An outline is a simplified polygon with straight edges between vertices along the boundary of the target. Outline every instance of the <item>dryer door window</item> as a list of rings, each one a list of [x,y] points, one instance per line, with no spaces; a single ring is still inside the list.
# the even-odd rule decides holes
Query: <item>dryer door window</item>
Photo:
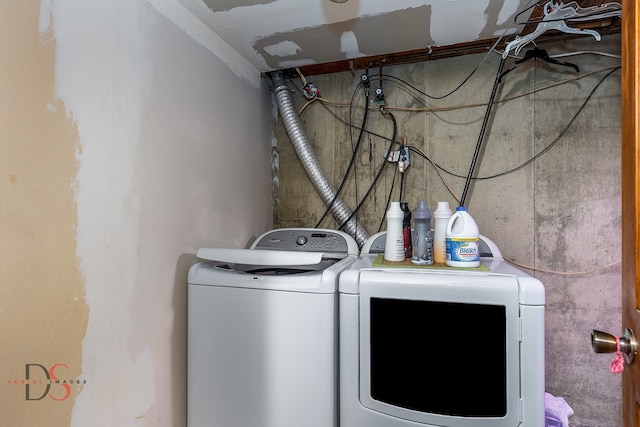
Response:
[[[506,322],[504,306],[428,301],[403,300],[384,298],[372,298],[370,317],[371,364],[370,368],[371,394],[373,399],[392,405],[422,412],[465,417],[502,417],[506,415]]]

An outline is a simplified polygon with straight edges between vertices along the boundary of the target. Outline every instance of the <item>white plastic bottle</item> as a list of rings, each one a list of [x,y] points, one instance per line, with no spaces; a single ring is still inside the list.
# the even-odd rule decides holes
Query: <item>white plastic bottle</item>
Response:
[[[404,261],[404,241],[402,229],[403,225],[404,214],[400,206],[400,202],[391,202],[391,205],[386,214],[387,231],[385,245],[384,260],[393,262]]]
[[[456,211],[451,217],[447,226],[446,241],[446,265],[453,267],[480,267],[479,252],[479,231],[475,220],[469,215],[464,206],[456,207]]]
[[[434,262],[436,263],[445,264],[446,258],[446,232],[449,221],[452,215],[452,212],[449,206],[448,202],[438,202],[437,209],[433,212],[434,224],[433,253]]]

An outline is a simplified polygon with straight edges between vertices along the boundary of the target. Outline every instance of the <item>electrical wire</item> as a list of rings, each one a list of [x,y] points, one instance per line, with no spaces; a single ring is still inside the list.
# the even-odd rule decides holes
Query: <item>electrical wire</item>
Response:
[[[575,52],[570,52],[558,54],[550,55],[551,58],[560,58],[574,56],[589,54],[597,55],[602,56],[614,58],[618,59],[622,59],[621,55],[618,55],[605,52],[593,51],[577,51]]]
[[[354,90],[349,104],[350,110],[349,116],[351,121],[348,124],[343,119],[339,119],[344,123],[346,123],[349,127],[350,138],[352,142],[352,156],[348,164],[347,170],[343,176],[341,182],[332,199],[327,206],[323,214],[314,227],[317,229],[326,218],[342,190],[348,178],[351,168],[354,167],[356,155],[364,133],[369,109],[364,107],[364,115],[362,124],[360,127],[360,131],[357,144],[353,147],[353,141],[352,130],[354,126],[351,120],[352,114],[352,108],[354,104],[354,100],[360,86],[365,86],[365,106],[369,104],[370,94],[368,85],[364,85],[362,79],[361,81]],[[303,106],[298,115],[300,116],[305,108],[320,98],[315,97]],[[302,82],[306,85],[306,80],[304,76],[298,68],[295,68]],[[303,90],[295,85],[294,81],[291,82],[301,94]],[[350,216],[348,220],[342,225],[344,226],[354,216]],[[336,117],[338,116],[330,112]],[[322,104],[325,108],[327,107],[323,104]],[[357,191],[356,193],[356,200],[357,198]],[[368,81],[368,76],[366,80]]]
[[[464,86],[478,70],[484,63],[488,58],[494,51],[496,47],[501,41],[511,28],[513,24],[512,22],[507,28],[505,28],[484,56],[469,74],[453,89],[447,93],[438,96],[429,94],[416,88],[413,88],[428,98],[438,100],[446,98],[450,96],[456,92]],[[383,77],[382,73],[379,75],[373,75],[370,77]]]
[[[300,68],[296,67],[295,69],[303,85],[303,86],[307,84],[307,81],[305,77],[301,71]]]
[[[557,137],[541,151],[528,160],[512,169],[496,174],[490,176],[478,177],[473,177],[474,180],[486,180],[501,177],[515,172],[527,166],[539,158],[556,145],[567,132],[579,114],[580,114],[599,86],[614,72],[620,69],[620,66],[613,66],[582,74],[578,76],[544,86],[517,96],[496,101],[496,103],[502,103],[545,90],[554,87],[584,78],[588,76],[606,71],[609,71],[597,84],[592,90],[578,110]],[[440,171],[454,177],[461,178],[466,178],[446,169],[434,161],[417,147],[407,146],[408,149],[418,154],[430,163],[434,168],[439,178],[447,190],[456,201],[460,204],[460,200],[446,182]],[[362,108],[359,104],[349,103],[341,103],[319,98],[320,103],[335,119],[352,128],[356,126],[347,122],[328,107],[328,105],[340,107],[350,107]],[[381,138],[381,139],[390,141],[391,145],[388,151],[390,152],[394,143],[395,137],[390,140],[383,135],[368,130],[364,130],[367,134]],[[454,107],[450,107],[442,109],[429,109],[434,111],[450,110],[460,108],[470,108],[485,105],[487,104],[476,104]],[[371,191],[371,186],[362,201],[358,204],[358,211]],[[385,109],[388,112],[395,107],[386,106]],[[404,84],[403,79],[395,78],[394,79]],[[378,178],[375,178],[372,185],[374,185]],[[413,87],[407,83],[407,87]],[[582,53],[593,53],[588,51]],[[305,105],[310,105],[310,102]]]
[[[384,117],[392,120],[393,124],[393,135],[390,140],[390,146],[386,153],[385,158],[364,197],[358,204],[346,221],[341,224],[338,229],[342,229],[358,212],[366,200],[377,183],[387,162],[387,158],[393,147],[397,134],[397,123],[394,116],[389,112],[387,112],[383,106],[379,106],[380,110]],[[334,197],[315,227],[318,228],[327,215],[332,205],[338,196],[345,184],[351,168],[355,163],[355,157],[365,132],[374,134],[365,130],[365,126],[367,117],[369,100],[369,92],[368,87],[365,90],[366,98],[364,111],[365,112],[357,143],[355,147],[352,151],[352,156],[347,171],[344,175],[341,183]],[[353,100],[358,89],[362,84],[362,80],[353,92],[351,101],[348,105],[350,109],[349,117],[351,117],[351,110],[354,105]],[[350,136],[354,126],[352,122],[347,123],[344,119],[340,118],[336,114],[329,110],[333,116],[349,126]],[[309,105],[318,99],[314,99],[306,103],[301,110],[299,114]],[[393,190],[395,179],[395,172],[391,189]],[[391,192],[387,204],[387,209],[390,200]],[[386,140],[388,139],[382,136],[380,137]],[[300,74],[302,80],[304,77]],[[322,102],[320,103],[327,108]]]
[[[370,136],[374,136],[389,142],[391,143],[387,151],[387,153],[391,152],[394,144],[394,138],[396,137],[389,138],[371,131],[366,131]],[[337,120],[348,126],[354,126],[347,122],[333,111],[328,108],[325,104],[321,102],[321,105]],[[388,209],[392,192],[395,185],[396,174],[394,171],[391,187],[390,186],[391,191],[388,197],[385,207],[385,213],[387,209]],[[378,231],[380,230],[384,221],[384,217],[383,215]],[[364,198],[368,197],[372,187],[369,187],[369,192],[368,190]],[[457,200],[458,199],[449,187],[448,187],[453,197]],[[375,184],[379,177],[378,175],[374,180],[372,184],[373,186]],[[439,171],[435,169],[437,174],[442,178]],[[361,207],[362,203],[360,203],[356,209],[358,209]],[[387,164],[386,159],[382,165],[383,166]],[[397,126],[395,122],[395,118],[393,116],[394,122],[394,126]],[[397,134],[397,130],[394,130],[394,135]],[[446,187],[447,185],[443,179],[443,183]],[[411,149],[408,145],[406,149]],[[355,200],[358,200],[357,195]]]
[[[505,98],[495,101],[496,105],[508,102],[540,92],[555,87],[582,79],[608,70],[620,68],[619,64],[592,71],[582,73],[578,75],[524,92],[517,95]],[[474,108],[486,107],[487,103],[475,103],[444,107],[403,107],[388,105],[384,108],[388,111],[415,112],[443,112]],[[325,106],[329,105],[335,107],[347,107],[352,108],[352,103],[335,101],[325,98],[319,97],[306,103],[299,112],[300,116],[307,107],[317,101]],[[396,80],[413,88],[410,84],[400,78],[389,76]],[[332,113],[335,118],[345,124],[349,125],[347,121]],[[367,131],[374,136],[384,138],[383,136]],[[353,107],[363,109],[362,105],[353,105]],[[368,107],[374,109],[378,107]]]
[[[428,98],[438,100],[446,98],[456,92],[465,85],[484,63],[492,53],[496,52],[496,47],[509,31],[514,23],[516,23],[515,18],[535,6],[536,4],[529,6],[533,0],[530,0],[528,5],[522,11],[515,15],[514,21],[505,28],[493,44],[485,55],[474,68],[467,77],[462,80],[456,87],[449,92],[439,96],[431,95],[414,87],[413,88]],[[371,77],[383,77],[381,72],[380,76],[376,75],[372,75]]]
[[[620,69],[620,66],[613,66],[581,74],[581,75],[550,84],[516,96],[496,101],[496,103],[501,103],[509,101],[581,79],[605,71],[609,71],[591,91],[580,108],[574,115],[570,121],[554,140],[549,144],[540,152],[521,164],[513,168],[503,172],[489,176],[479,177],[473,177],[474,180],[488,180],[514,173],[532,163],[556,145],[569,129],[571,125],[592,97],[595,91],[605,79],[609,77],[613,72]],[[448,170],[437,163],[419,148],[407,144],[408,149],[428,161],[433,167],[440,180],[446,189],[456,202],[460,203],[460,199],[446,182],[441,172],[457,178],[465,178],[465,176],[457,174]],[[358,104],[337,102],[320,98],[317,99],[320,103],[335,119],[352,128],[354,125],[346,121],[327,106],[341,107],[352,106],[358,108],[362,107]],[[436,111],[450,110],[460,108],[470,108],[485,105],[487,104],[476,104],[438,109],[430,109]],[[383,135],[365,129],[366,134],[390,141],[392,146],[394,142]],[[386,111],[393,110],[395,111],[395,107],[385,106]],[[402,79],[395,79],[402,82]]]
[[[504,260],[516,266],[536,271],[553,274],[560,275],[566,275],[570,276],[575,275],[584,275],[596,273],[610,268],[619,264],[622,264],[620,260],[613,262],[609,264],[586,271],[566,272],[552,270],[536,267],[530,266],[525,264],[519,263],[512,259],[504,258]]]
[[[517,25],[525,25],[531,22],[526,22],[522,23],[517,21],[518,17],[525,13],[527,11],[535,7],[543,5],[541,4],[547,2],[547,0],[539,0],[538,2],[529,6],[525,6],[525,8],[516,14],[513,19],[513,23]]]
[[[359,197],[357,182],[358,182],[358,173],[357,164],[355,161],[355,154],[358,150],[360,143],[354,144],[353,129],[354,129],[353,122],[354,113],[353,100],[354,100],[356,91],[352,95],[351,104],[349,108],[349,122],[351,126],[349,126],[349,139],[353,153],[354,153],[352,158],[354,162],[353,168],[354,196],[354,200],[357,201]],[[365,69],[365,73],[361,77],[360,81],[365,87],[366,95],[370,94],[370,83],[368,77],[368,69]],[[361,141],[365,129],[363,124],[360,129],[358,141]],[[363,106],[368,110],[369,101],[367,100]],[[358,222],[358,217],[356,214],[355,218]],[[366,76],[366,79],[363,77]]]
[[[398,170],[394,168],[394,172],[392,181],[383,212],[385,213],[381,217],[377,231],[378,232],[382,231],[382,227],[384,223],[386,215],[386,213],[389,208],[390,203],[391,201],[393,190],[395,186],[395,181],[397,174]]]
[[[530,159],[513,169],[494,175],[483,177],[475,177],[471,179],[486,180],[500,177],[517,171],[532,163],[556,145],[566,134],[601,84],[621,66],[614,66],[584,74],[578,77],[555,83],[528,93],[533,93],[585,77],[611,68],[609,72],[595,85],[583,103],[557,137],[541,151]],[[619,265],[620,261],[613,262],[604,266],[585,271],[565,272],[550,270],[526,265],[510,259],[504,259],[517,266],[531,270],[560,275],[583,275],[595,273]],[[435,169],[439,177],[451,195],[458,201],[453,191],[448,187],[439,171],[443,172],[455,177],[464,178],[463,176],[452,173],[441,167],[416,147],[407,146],[408,149],[417,153],[428,161]],[[352,214],[340,227],[341,230],[361,208],[379,179],[386,163],[386,158],[363,199],[358,205]],[[365,113],[357,142],[353,152],[352,163],[354,160],[355,154],[365,132],[386,139],[385,137],[365,130],[366,117],[369,109],[367,100],[363,109]],[[380,74],[386,79],[398,81],[415,91],[429,98],[440,99],[429,95],[403,80],[394,76]],[[555,55],[551,57],[563,57],[584,54],[598,54],[615,58],[620,58],[620,56],[593,51],[584,51]],[[300,111],[300,115],[310,105],[316,101],[320,101],[323,106],[328,109],[326,104],[335,105],[339,104],[320,98],[315,98],[304,105]],[[384,115],[392,120],[394,124],[394,132],[388,152],[390,152],[394,144],[397,131],[397,124],[394,117],[390,112],[386,111]],[[397,173],[394,172],[392,183],[388,196],[385,211],[390,203]],[[400,189],[400,199],[402,199],[404,180],[404,174],[401,174]],[[351,166],[349,166],[336,196],[342,188],[350,171]],[[348,116],[352,117],[353,99],[356,92],[355,90],[351,102],[347,104],[351,110]],[[501,100],[496,102],[505,102],[528,94],[522,94],[513,98]],[[476,104],[457,108],[467,108],[479,106],[484,104]],[[348,123],[350,131],[355,127],[352,122]],[[384,220],[383,215],[378,231],[382,228]],[[329,110],[334,116],[344,122],[333,112]],[[394,107],[385,107],[386,110],[394,109]],[[328,210],[319,223],[326,217]],[[437,110],[428,107],[429,111]],[[420,109],[404,109],[408,110],[422,110]],[[301,81],[305,81],[301,74]]]
[[[621,66],[615,66],[599,81],[589,94],[581,106],[556,138],[545,148],[530,159],[513,169],[487,177],[467,177],[468,179],[485,180],[496,178],[515,172],[529,165],[557,144],[567,132],[600,85]],[[582,275],[594,273],[607,269],[621,263],[617,261],[588,271],[566,272],[555,271],[526,265],[510,259],[504,259],[517,266],[537,271],[561,275]],[[488,56],[487,54],[461,84],[449,93],[439,97],[430,95],[401,79],[391,75],[383,75],[381,72],[379,77],[398,81],[430,99],[442,99],[454,93],[464,85],[484,62]],[[451,195],[458,201],[453,191],[446,184],[439,170],[452,176],[461,178],[465,177],[448,171],[436,163],[417,147],[406,146],[409,149],[417,153],[428,161],[435,169],[439,177]],[[365,102],[365,113],[357,142],[353,152],[352,159],[334,200],[344,185],[364,132],[387,139],[380,135],[365,130],[366,117],[369,109],[368,102]],[[338,229],[342,229],[360,209],[377,183],[387,162],[385,158],[368,190],[365,195],[351,215]],[[587,54],[597,54],[617,58],[621,56],[592,51],[585,51],[554,55],[553,58]],[[391,138],[388,153],[391,152],[396,139],[397,125],[395,118],[390,112],[383,111],[384,116],[391,119],[394,125],[393,137]],[[315,98],[305,104],[299,112],[300,116],[308,106],[317,101],[327,108],[325,104],[338,105],[330,101],[319,98]],[[534,93],[557,85],[566,83],[603,70],[598,70],[579,77],[556,83],[544,88],[539,88],[529,93]],[[385,212],[389,205],[395,183],[396,173],[394,172],[391,188],[387,200]],[[418,111],[441,111],[445,109],[425,108],[427,109],[403,109]],[[400,198],[402,198],[404,179],[404,174],[401,174],[400,191]],[[528,9],[525,9],[514,18],[514,22],[519,25],[542,21],[533,21],[525,23],[516,22],[516,18]],[[468,108],[492,104],[492,101],[487,104],[479,104],[464,106],[457,108]],[[349,117],[351,117],[354,104],[352,95],[352,101],[348,105],[350,109]],[[504,102],[529,94],[522,94],[516,97],[497,101]],[[331,205],[329,206],[319,223],[326,217]],[[353,123],[347,123],[350,129],[350,136],[353,128]],[[494,51],[500,38],[489,51]],[[383,215],[378,231],[382,228],[384,217]],[[329,110],[335,117],[345,122],[333,112]],[[304,76],[300,75],[301,81],[305,82]],[[395,107],[385,107],[386,110],[393,109]],[[464,195],[460,203],[464,201]],[[400,107],[396,107],[399,111]]]
[[[368,198],[371,192],[375,187],[384,169],[388,162],[387,161],[388,154],[392,151],[393,147],[396,142],[397,132],[397,123],[395,118],[392,113],[384,110],[380,110],[383,112],[383,116],[391,120],[393,124],[393,130],[392,137],[390,140],[390,144],[383,160],[372,182],[367,191],[361,200],[348,218],[339,226],[339,230],[343,228],[358,212]]]
[[[418,148],[411,146],[407,146],[408,149],[418,154],[430,163],[444,186],[457,203],[460,204],[460,199],[446,182],[440,171],[440,169],[428,155]]]
[[[532,163],[552,148],[563,138],[579,115],[584,109],[596,91],[606,79],[616,71],[620,69],[619,65],[608,72],[592,89],[580,107],[561,131],[555,139],[542,150],[529,159],[518,166],[506,171],[493,175],[482,177],[474,177],[473,180],[488,180],[504,176],[515,172],[523,168]],[[463,176],[456,174],[445,169],[436,163],[433,163],[437,168],[452,176],[460,178],[465,178]]]
[[[502,71],[505,62],[505,58],[501,58],[498,68],[497,73],[489,100],[487,104],[487,109],[482,124],[480,133],[472,159],[468,174],[466,179],[464,188],[460,202],[460,206],[464,206],[471,181],[472,180],[478,158],[488,122],[498,87],[500,83]]]
[[[369,108],[364,108],[364,114],[357,142],[355,146],[352,150],[352,155],[345,173],[338,188],[337,189],[334,196],[331,201],[327,206],[325,211],[321,217],[316,223],[315,228],[318,228],[327,216],[345,185],[352,168],[354,167],[357,152],[361,144],[365,130]],[[365,105],[368,105],[370,97],[370,91],[365,87]],[[353,92],[351,105],[353,105],[353,100],[358,89],[362,85],[362,81]],[[350,133],[353,128],[350,125]]]
[[[597,51],[590,50],[586,51],[578,51],[561,53],[549,55],[550,58],[560,58],[590,54],[591,55],[595,55],[613,58],[618,59],[622,59],[621,55],[612,54],[612,53]],[[524,56],[519,56],[512,54],[508,54],[507,58],[513,58],[511,59],[519,60],[524,58]],[[494,49],[494,53],[502,55],[502,53]],[[531,42],[537,47],[536,41]]]

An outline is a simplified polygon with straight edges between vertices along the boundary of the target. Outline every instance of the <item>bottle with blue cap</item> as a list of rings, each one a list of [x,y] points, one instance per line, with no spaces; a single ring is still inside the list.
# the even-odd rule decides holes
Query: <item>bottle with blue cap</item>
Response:
[[[475,221],[467,211],[465,206],[459,206],[451,217],[448,223],[446,233],[446,265],[453,267],[480,267],[479,253],[480,251],[479,238],[479,230]]]

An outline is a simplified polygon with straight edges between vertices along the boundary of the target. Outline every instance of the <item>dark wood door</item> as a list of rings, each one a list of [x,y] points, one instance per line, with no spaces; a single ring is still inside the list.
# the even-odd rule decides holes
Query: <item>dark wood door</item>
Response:
[[[639,139],[640,119],[639,112],[640,68],[638,47],[640,46],[638,0],[623,0],[622,33],[622,182],[622,327],[634,330],[636,334],[640,332],[640,191],[640,173],[639,166],[640,144]],[[623,427],[640,427],[640,361],[636,360],[634,364],[626,366],[623,375]]]

